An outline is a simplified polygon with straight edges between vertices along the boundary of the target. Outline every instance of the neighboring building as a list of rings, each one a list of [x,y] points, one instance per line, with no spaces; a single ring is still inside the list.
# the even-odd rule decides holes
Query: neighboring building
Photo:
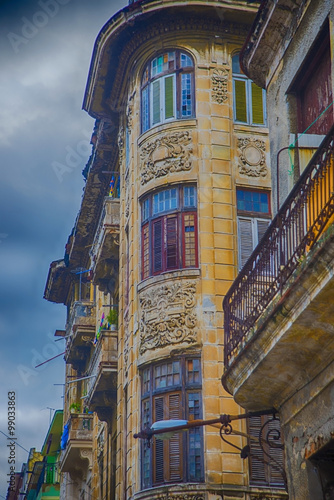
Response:
[[[241,63],[245,73],[256,83],[267,90],[269,126],[272,164],[278,166],[273,171],[274,191],[281,207],[264,238],[237,278],[225,299],[225,372],[222,379],[224,386],[233,396],[236,402],[248,410],[258,410],[274,407],[278,410],[285,440],[286,471],[288,476],[289,496],[290,500],[329,500],[334,498],[334,356],[333,341],[334,319],[334,203],[333,36],[334,2],[318,0],[302,1],[264,0],[241,54]],[[307,157],[312,159],[305,169]]]
[[[60,477],[58,471],[58,461],[60,450],[60,442],[63,429],[63,410],[56,410],[54,415],[44,442],[41,452],[36,452],[34,447],[30,450],[27,463],[22,465],[21,473],[17,473],[17,487],[14,492],[8,492],[7,500],[55,500],[59,499],[60,491]]]
[[[102,29],[95,44],[84,101],[84,109],[97,120],[92,138],[93,152],[85,170],[86,184],[80,210],[63,259],[51,263],[45,291],[46,300],[66,304],[68,312],[66,328],[55,333],[66,340],[66,376],[62,449],[59,461],[61,476],[61,499],[86,499],[251,500],[286,497],[281,479],[259,460],[251,463],[241,459],[239,450],[247,443],[244,434],[229,437],[236,449],[221,440],[218,429],[212,427],[196,428],[165,441],[153,439],[151,445],[134,439],[134,434],[158,420],[214,418],[223,413],[238,414],[242,411],[222,388],[219,379],[223,366],[222,300],[237,273],[267,228],[271,217],[271,182],[265,92],[249,80],[240,69],[239,54],[258,6],[242,1],[195,1],[147,0],[133,3],[112,17]],[[246,424],[244,420],[232,426],[240,433],[246,433]]]

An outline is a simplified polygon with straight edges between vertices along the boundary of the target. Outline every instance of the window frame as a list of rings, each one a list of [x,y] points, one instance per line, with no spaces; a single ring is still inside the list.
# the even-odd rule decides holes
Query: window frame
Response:
[[[143,280],[150,277],[181,269],[194,269],[198,268],[198,233],[197,210],[197,188],[195,184],[183,184],[181,185],[173,186],[149,193],[141,201],[141,211],[142,215],[141,228],[141,279]],[[154,197],[159,195],[159,194],[176,189],[176,207],[166,208],[162,210],[154,212]],[[185,188],[192,187],[194,191],[193,196],[193,205],[185,205]],[[174,222],[175,231],[168,231],[168,225],[172,229],[173,220]],[[188,234],[193,233],[193,237]],[[173,257],[175,261],[173,264]]]
[[[240,187],[237,187],[236,191],[237,205],[237,223],[238,245],[238,268],[241,270],[258,244],[260,240],[259,236],[263,236],[271,222],[271,205],[270,190],[259,190]],[[267,197],[268,211],[266,212],[254,210],[240,209],[238,206],[238,193],[239,191],[254,193],[265,194]],[[251,244],[252,248],[248,255],[244,258],[242,258],[243,254],[243,250],[242,246],[243,242],[241,224],[243,222],[250,222],[251,226]],[[259,228],[261,223],[267,223],[267,227],[263,229]]]
[[[234,123],[247,125],[259,127],[267,127],[266,97],[266,91],[258,86],[243,73],[240,67],[239,61],[236,60],[239,58],[239,54],[232,55],[232,68],[233,90],[233,117]],[[237,120],[237,97],[238,93],[236,90],[236,82],[244,82],[245,86],[245,96],[246,120]],[[253,86],[257,89],[261,89],[262,93],[262,111],[263,123],[255,122],[254,119],[254,107],[253,90]]]
[[[149,426],[161,419],[156,419],[156,401],[163,400],[159,410],[163,412],[162,419],[166,419],[167,412],[171,418],[190,419],[192,414],[195,419],[202,418],[202,384],[201,361],[200,356],[185,355],[177,358],[168,358],[163,361],[146,366],[141,372],[141,415],[142,427]],[[190,432],[174,434],[172,440],[160,441],[153,436],[150,451],[146,442],[142,442],[141,457],[141,484],[143,489],[169,484],[187,482],[199,483],[204,481],[204,465],[202,453],[190,455],[190,448],[193,435],[196,434],[195,440],[200,440],[201,446],[192,448],[203,450],[203,430],[200,426]],[[167,384],[167,376],[172,374],[168,371],[168,365],[172,365],[179,362],[179,377],[176,383]],[[166,369],[166,385],[162,387],[156,387],[155,369],[160,368],[160,373],[165,365]],[[198,380],[190,380],[188,368],[188,362],[198,361]],[[178,467],[172,473],[170,467],[173,452],[172,447],[180,457]],[[197,411],[191,413],[189,395],[195,394],[194,401],[198,402]],[[170,403],[171,397],[180,402],[177,408],[174,404],[174,410],[179,414],[170,416],[171,408]],[[157,453],[163,457],[163,468],[159,467],[157,459]],[[149,468],[149,475],[144,475]],[[194,463],[189,460],[192,456]],[[195,476],[191,473],[195,470]],[[195,477],[197,471],[198,477]]]
[[[141,85],[141,134],[156,126],[172,121],[179,120],[190,119],[195,117],[195,68],[193,56],[187,51],[182,49],[168,49],[158,53],[148,61],[142,74]],[[174,53],[174,68],[165,70],[153,75],[152,72],[152,63],[162,55]],[[182,92],[183,90],[182,75],[191,74],[191,86],[190,90],[191,108],[190,113],[183,115],[182,102],[183,96]],[[166,106],[165,100],[166,94],[165,85],[166,81],[170,76],[173,76],[173,116],[165,118]],[[153,87],[154,83],[160,81],[159,87],[160,103],[160,120],[153,123],[154,111]],[[182,54],[190,59],[192,66],[182,66]]]

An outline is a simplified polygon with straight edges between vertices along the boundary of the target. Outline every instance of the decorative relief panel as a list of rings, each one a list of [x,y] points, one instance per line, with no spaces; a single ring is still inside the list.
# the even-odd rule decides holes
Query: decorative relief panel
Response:
[[[118,137],[118,141],[119,159],[119,163],[122,163],[123,159],[124,151],[124,128],[122,125],[119,129]]]
[[[168,494],[160,495],[158,496],[157,500],[204,500],[204,495],[202,494],[184,493],[174,494],[170,494],[166,493]]]
[[[258,494],[253,494],[250,496],[250,500],[279,500],[288,499],[287,494],[278,495],[274,495],[263,493],[256,493]]]
[[[265,153],[265,143],[263,140],[256,138],[238,138],[238,149],[239,157],[238,159],[239,173],[245,175],[249,177],[264,177],[268,174],[268,169],[266,164]]]
[[[140,355],[148,350],[173,344],[177,344],[182,342],[193,343],[197,341],[197,318],[195,310],[196,301],[195,298],[196,286],[194,282],[186,281],[163,285],[156,287],[152,287],[148,292],[144,293],[140,296]]]
[[[219,104],[223,103],[228,100],[227,90],[229,67],[224,67],[221,69],[214,69],[212,76],[212,96],[213,100]]]
[[[141,162],[140,166],[141,176],[141,184],[145,184],[152,179],[164,176],[171,172],[189,171],[192,167],[191,158],[192,149],[191,144],[191,135],[189,131],[176,131],[176,132],[164,134],[152,141],[146,142],[141,149],[140,156]]]

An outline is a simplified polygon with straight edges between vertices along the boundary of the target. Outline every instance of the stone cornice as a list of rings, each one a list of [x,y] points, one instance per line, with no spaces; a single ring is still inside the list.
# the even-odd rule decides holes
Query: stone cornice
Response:
[[[137,10],[130,12],[125,9],[112,18],[100,32],[95,45],[83,106],[92,116],[99,117],[106,116],[112,109],[119,110],[120,94],[122,86],[126,80],[125,76],[128,69],[128,63],[130,58],[138,48],[156,38],[175,33],[195,33],[214,34],[223,37],[245,39],[252,19],[256,10],[256,6],[240,1],[232,5],[224,2],[191,2],[177,3],[164,0],[158,3],[154,1],[137,3]],[[244,24],[237,22],[242,10]],[[165,11],[163,17],[161,11],[163,8]]]

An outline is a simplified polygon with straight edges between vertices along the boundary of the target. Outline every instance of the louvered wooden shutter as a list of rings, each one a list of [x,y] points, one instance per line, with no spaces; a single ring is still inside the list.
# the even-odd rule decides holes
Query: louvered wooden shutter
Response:
[[[276,429],[280,430],[280,423],[278,419],[269,422],[262,432],[263,446],[266,452],[271,458],[264,454],[259,443],[259,435],[261,428],[270,417],[264,416],[260,417],[251,417],[248,421],[248,434],[254,438],[250,440],[250,444],[251,456],[249,460],[250,468],[250,484],[256,486],[262,486],[284,488],[284,483],[283,478],[279,470],[274,465],[273,458],[282,467],[284,467],[284,460],[282,448],[270,447],[265,441],[268,431]],[[266,465],[263,461],[269,462]],[[281,445],[281,440],[277,442]]]
[[[254,243],[258,244],[260,242],[266,231],[271,222],[271,220],[264,220],[258,219],[256,220],[257,224],[257,242]]]
[[[170,75],[172,76],[169,76],[164,79],[165,89],[165,119],[173,118],[174,116],[174,75]]]
[[[251,83],[252,105],[252,123],[255,124],[263,125],[264,123],[264,114],[263,97],[263,93],[262,89],[252,82]]]
[[[166,444],[168,448],[168,475],[167,480],[172,482],[179,481],[183,479],[182,467],[183,458],[182,433],[176,433],[172,438],[167,441]],[[178,419],[182,418],[181,393],[175,393],[166,395],[167,400],[166,403],[168,414],[168,419]]]
[[[162,483],[164,480],[164,441],[155,438],[154,441],[154,483]],[[164,400],[163,396],[161,397],[156,397],[154,400],[154,422],[159,421],[164,419]]]
[[[178,267],[178,255],[177,232],[177,216],[171,216],[166,219],[165,229],[166,231],[165,239],[166,241],[166,269],[174,269]]]
[[[247,108],[246,85],[246,80],[234,80],[235,100],[235,117],[236,121],[247,123]]]
[[[153,82],[152,87],[152,111],[153,125],[160,122],[161,121],[160,114],[160,80],[158,80]]]
[[[162,233],[162,219],[158,219],[160,220],[156,220],[153,224],[153,272],[158,272],[162,270],[162,246],[163,242]]]
[[[252,219],[248,218],[238,217],[238,232],[239,254],[239,270],[244,266],[251,254],[253,250],[254,246],[252,224]]]
[[[183,214],[183,267],[195,267],[197,264],[197,222],[195,213],[189,213],[187,212]]]
[[[264,459],[263,452],[258,441],[259,437],[259,433],[262,425],[262,421],[261,416],[257,417],[253,417],[249,418],[248,423],[248,433],[254,439],[250,439],[250,444],[251,456],[249,460],[250,472],[250,485],[265,486],[269,483],[269,478],[267,474],[267,468],[263,462]]]
[[[149,267],[150,259],[149,237],[149,224],[145,224],[142,228],[142,277],[143,279],[149,276],[150,270],[150,265]]]

